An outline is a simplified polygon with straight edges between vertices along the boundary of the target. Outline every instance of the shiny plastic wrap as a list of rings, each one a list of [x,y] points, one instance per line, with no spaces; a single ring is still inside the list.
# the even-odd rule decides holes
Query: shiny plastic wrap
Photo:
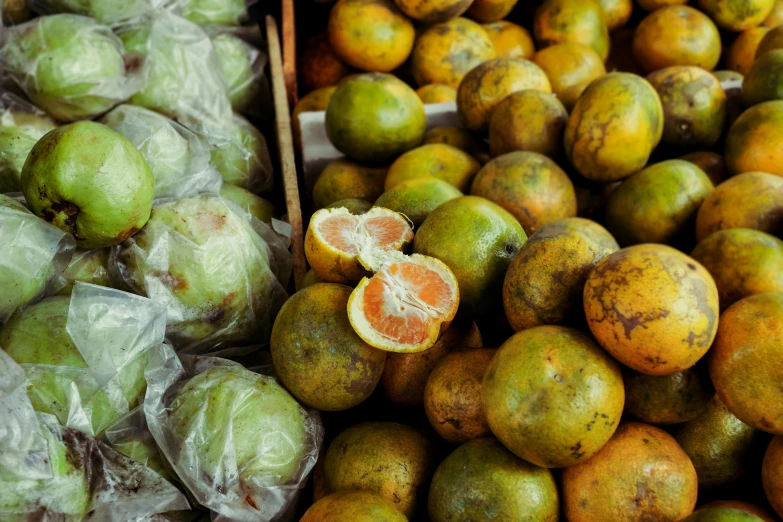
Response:
[[[210,164],[210,151],[204,142],[191,131],[162,115],[143,107],[123,104],[117,107],[103,117],[101,122],[130,140],[141,153],[152,171],[155,181],[155,191],[153,196],[157,199],[171,197],[178,198],[205,192],[218,193],[222,184],[221,175]]]
[[[323,438],[323,430],[317,411],[305,409],[272,377],[252,372],[235,363],[219,358],[185,356],[182,362],[176,357],[156,354],[150,362],[147,372],[148,389],[144,405],[148,425],[161,451],[196,500],[214,512],[213,521],[260,522],[281,520],[296,498],[316,460]]]
[[[231,104],[234,111],[260,116],[261,101],[259,98],[262,92],[261,85],[265,81],[264,72],[267,62],[267,56],[258,49],[240,37],[232,33],[230,28],[221,28],[217,30],[210,30],[214,47],[218,55],[227,82]]]
[[[0,260],[0,323],[6,322],[13,313],[46,295],[56,292],[63,284],[62,273],[70,258],[75,246],[75,241],[72,236],[51,225],[29,212],[23,204],[7,196],[0,195],[0,244],[3,250]]]
[[[188,509],[189,505],[183,494],[149,468],[123,455],[79,431],[60,426],[52,415],[35,413],[25,391],[25,373],[4,351],[0,350],[0,372],[4,377],[0,382],[0,520],[7,522],[37,521],[50,522],[97,520],[104,522],[124,522],[134,517],[147,517],[172,510]]]
[[[70,295],[72,291],[74,283],[78,281],[106,287],[110,286],[110,282],[108,270],[109,248],[89,250],[76,249],[73,254],[64,272],[63,276],[65,284],[57,293],[57,295]]]
[[[21,192],[21,172],[25,161],[35,143],[45,134],[55,128],[55,124],[48,116],[33,105],[11,92],[0,91],[0,193]]]
[[[72,295],[48,298],[14,315],[0,331],[0,346],[25,370],[27,391],[33,406],[37,411],[54,415],[62,425],[82,431],[90,435],[97,435],[140,402],[146,389],[144,371],[152,351],[159,349],[165,335],[165,314],[161,306],[147,298],[108,288],[82,283],[75,283]]]
[[[149,297],[167,308],[167,337],[177,348],[202,353],[221,343],[232,342],[257,342],[267,338],[275,315],[287,296],[284,288],[290,275],[292,261],[285,242],[267,225],[248,215],[232,202],[219,196],[201,195],[163,202],[153,208],[150,220],[140,232],[114,249],[109,264],[113,275],[135,292]]]
[[[92,17],[104,24],[113,24],[125,20],[143,15],[155,9],[176,5],[179,0],[28,0],[29,5],[37,12],[42,14],[71,13]]]
[[[231,139],[231,120],[232,114],[227,85],[218,57],[210,38],[199,26],[166,10],[157,10],[146,16],[118,26],[115,30],[129,52],[145,56],[145,86],[130,99],[129,103],[145,107],[165,115],[204,138],[211,146],[226,147]]]
[[[27,95],[36,105],[58,120],[69,121],[94,118],[130,97],[143,86],[142,58],[126,53],[121,42],[109,28],[88,17],[70,14],[59,14],[40,17],[3,31],[0,49],[0,67]]]
[[[239,25],[248,19],[248,6],[256,3],[256,0],[182,0],[182,13],[184,17],[195,23],[206,25]]]
[[[167,481],[172,482],[172,478],[165,466],[163,457],[159,451],[157,445],[148,428],[142,404],[119,419],[105,430],[101,440],[114,449],[152,469]]]
[[[213,149],[211,155],[213,164],[222,175],[224,182],[242,187],[254,193],[262,193],[271,189],[273,184],[273,168],[266,141],[264,137],[253,125],[240,115],[235,114],[233,119],[231,144],[225,148]]]

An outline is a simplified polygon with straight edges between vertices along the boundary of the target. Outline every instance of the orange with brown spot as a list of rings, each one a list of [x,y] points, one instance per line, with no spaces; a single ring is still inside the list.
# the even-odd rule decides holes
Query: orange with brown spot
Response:
[[[672,436],[660,429],[645,424],[628,422],[622,424],[609,442],[591,459],[564,470],[562,477],[564,508],[565,515],[570,522],[588,522],[613,520],[626,522],[642,522],[655,520],[680,521],[692,512],[696,504],[698,491],[696,472],[690,460]]]
[[[512,94],[503,99],[492,111],[489,126],[489,139],[491,156],[496,157],[513,151],[529,151],[539,153],[554,159],[562,149],[562,139],[565,126],[568,120],[568,113],[562,103],[554,95],[534,90],[523,90]]]
[[[601,345],[619,361],[637,371],[650,375],[669,375],[691,367],[707,353],[717,332],[719,308],[717,286],[707,270],[693,259],[670,247],[657,244],[643,244],[626,248],[607,257],[597,265],[588,278],[584,290],[584,306],[590,330]]]
[[[575,43],[561,43],[541,50],[533,57],[533,61],[542,68],[549,78],[554,93],[567,109],[572,109],[583,92],[592,81],[606,73],[603,61],[599,55],[590,47]]]
[[[581,44],[591,47],[604,61],[608,56],[610,44],[609,31],[605,14],[600,4],[594,0],[547,0],[537,9],[534,20],[534,36],[540,48],[568,42]]]
[[[318,89],[335,85],[351,71],[337,56],[329,43],[328,36],[325,32],[312,37],[306,42],[303,53],[299,59],[298,70],[305,85],[312,89]]]

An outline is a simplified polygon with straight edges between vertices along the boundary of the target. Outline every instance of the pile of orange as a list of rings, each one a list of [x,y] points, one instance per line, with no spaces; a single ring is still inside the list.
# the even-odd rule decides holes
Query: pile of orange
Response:
[[[783,516],[783,0],[746,0],[545,0],[536,6],[504,0],[336,0],[322,35],[305,45],[299,74],[311,90],[295,110],[324,110],[328,138],[346,157],[327,165],[312,191],[313,214],[307,233],[308,284],[281,311],[271,341],[276,370],[296,398],[325,412],[327,448],[314,477],[315,499],[302,521],[416,521],[776,521]],[[461,126],[431,127],[427,105],[444,103],[457,111]]]

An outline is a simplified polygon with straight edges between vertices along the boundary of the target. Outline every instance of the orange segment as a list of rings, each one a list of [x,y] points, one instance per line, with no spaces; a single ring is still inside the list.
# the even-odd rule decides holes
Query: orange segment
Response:
[[[407,257],[399,255],[371,278],[362,280],[352,294],[349,303],[349,318],[357,334],[369,344],[380,349],[396,352],[416,352],[426,350],[434,344],[453,318],[458,307],[459,296],[456,279],[448,267],[437,259],[419,255]]]
[[[325,220],[319,224],[318,229],[319,234],[325,241],[329,245],[333,248],[346,253],[356,255],[358,251],[352,237],[355,233],[359,223],[358,217],[351,215],[347,216],[337,216],[333,218]]]
[[[413,234],[410,224],[405,220],[400,219],[401,215],[392,213],[397,215],[385,215],[374,217],[366,218],[364,222],[364,227],[367,233],[372,240],[372,247],[384,250],[397,249],[395,246],[402,240],[408,242],[413,239]]]

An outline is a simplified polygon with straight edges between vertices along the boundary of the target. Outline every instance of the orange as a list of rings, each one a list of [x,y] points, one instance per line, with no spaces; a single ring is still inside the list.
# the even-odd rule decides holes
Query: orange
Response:
[[[304,84],[311,89],[319,89],[325,87],[334,86],[344,77],[350,73],[349,69],[335,54],[329,42],[327,33],[323,32],[311,37],[306,43],[303,51],[299,59],[298,70]]]
[[[783,49],[775,49],[764,54],[755,60],[746,75],[742,84],[741,99],[744,106],[753,106],[768,101],[783,99],[783,80],[781,76],[783,72]]]
[[[348,209],[347,208],[322,209],[313,214],[305,238],[305,252],[308,262],[319,280],[330,282],[356,282],[367,274],[367,269],[363,264],[372,263],[371,254],[394,250],[400,250],[413,239],[413,232],[404,217],[390,210],[376,207],[361,215],[352,215]]]
[[[571,181],[562,169],[553,161],[547,157],[534,152],[519,151],[499,156],[486,164],[475,177],[471,189],[471,195],[483,197],[498,204],[512,214],[520,223],[529,236],[542,226],[556,220],[576,216],[576,195]]]
[[[333,202],[323,208],[346,208],[351,214],[358,215],[363,214],[370,210],[373,206],[373,204],[363,199],[352,198],[348,198]]]
[[[783,24],[783,2],[779,0],[776,0],[770,13],[764,20],[761,25],[769,28],[773,28]]]
[[[658,92],[664,110],[664,127],[662,142],[678,147],[687,148],[709,148],[715,145],[723,133],[727,110],[727,97],[717,78],[701,68],[692,66],[673,66],[660,69],[648,75],[647,79]]]
[[[349,520],[353,522],[407,522],[407,518],[395,508],[393,503],[378,495],[361,491],[344,491],[329,495],[319,500],[309,508],[299,522],[340,522]]]
[[[687,239],[687,234],[692,234],[693,224],[700,207],[714,187],[705,173],[695,165],[683,160],[669,160],[649,166],[626,179],[609,197],[606,207],[606,225],[622,246],[644,243],[671,243],[678,239]]]
[[[687,0],[636,0],[639,5],[643,10],[648,11],[653,11],[665,7],[673,5],[683,5],[688,3]]]
[[[379,349],[396,352],[419,352],[432,347],[455,316],[459,303],[458,283],[450,269],[438,259],[419,255],[405,256],[401,254],[390,258],[371,278],[363,278],[351,295],[348,305],[348,316],[355,331],[365,342]]]
[[[728,31],[738,32],[753,28],[761,24],[771,12],[776,0],[746,0],[742,2],[736,2],[732,0],[698,0],[699,7],[722,29]]]
[[[557,156],[562,146],[562,137],[568,118],[568,114],[564,106],[554,95],[534,90],[523,90],[512,94],[503,99],[492,111],[489,124],[489,137],[491,156],[496,157],[513,151],[527,151],[539,153],[552,158]]]
[[[714,279],[718,288],[721,309],[725,309],[737,301],[751,295],[773,292],[783,292],[783,242],[775,237],[760,231],[741,228],[734,228],[716,232],[700,242],[690,255],[706,267]]]
[[[718,64],[721,51],[720,35],[716,26],[706,15],[688,6],[675,5],[661,8],[654,11],[641,21],[637,29],[633,41],[633,53],[638,64],[648,73],[667,67],[678,65],[694,65],[710,71]]]
[[[387,172],[387,168],[378,168],[368,167],[346,159],[340,159],[329,162],[317,179],[312,189],[314,208],[320,209],[340,200],[349,199],[361,199],[369,201],[373,201],[382,194]]]
[[[415,30],[413,25],[395,5],[392,0],[338,0],[331,11],[328,23],[328,38],[334,52],[343,62],[362,70],[377,72],[390,72],[403,64],[410,54],[414,44]]]
[[[762,467],[762,479],[764,490],[768,500],[779,516],[783,516],[783,437],[777,436],[770,443],[766,451]]]
[[[474,0],[468,11],[468,15],[473,19],[483,23],[494,22],[498,21],[506,17],[516,5],[518,0]]]
[[[619,427],[610,441],[591,459],[563,471],[562,480],[564,513],[569,522],[610,521],[682,520],[692,512],[697,500],[697,478],[695,470],[690,460],[672,436],[662,430],[645,424],[626,422]]]
[[[594,0],[547,0],[537,9],[534,20],[534,35],[539,48],[543,48],[562,43],[578,43],[593,48],[603,61],[608,57],[610,43],[609,32],[605,14],[600,4]]]
[[[755,27],[741,32],[735,39],[729,48],[726,58],[726,67],[743,75],[747,74],[755,58],[758,46],[765,35],[770,29],[767,27]]]
[[[686,370],[667,376],[652,376],[639,373],[629,369],[624,370],[624,382],[626,394],[625,414],[649,424],[678,424],[692,420],[703,413],[715,392],[710,380],[706,364],[700,363]]]
[[[732,175],[748,172],[757,171],[783,176],[783,112],[783,101],[778,100],[761,103],[752,107],[744,112],[732,125],[726,138],[725,155],[727,165]]]
[[[425,412],[432,426],[439,435],[452,444],[460,444],[469,440],[491,435],[483,409],[481,393],[484,375],[496,351],[495,349],[480,348],[454,352],[445,357],[431,373],[427,382],[424,394],[424,406]]]
[[[433,177],[434,178],[420,178],[403,181],[381,195],[375,202],[376,206],[387,208],[404,215],[409,219],[415,228],[419,227],[429,213],[445,202],[463,195],[459,190],[447,182]]]
[[[520,58],[497,58],[480,64],[466,75],[460,84],[457,97],[457,108],[463,124],[472,132],[487,133],[490,116],[494,107],[509,94],[526,89],[538,90],[547,93],[551,93],[551,86],[547,77],[543,70],[531,61]]]
[[[609,32],[614,31],[624,26],[629,20],[633,11],[633,0],[598,0],[604,12]]]
[[[711,507],[720,507],[724,508],[735,509],[746,512],[757,517],[763,521],[761,522],[778,522],[777,519],[758,506],[747,502],[734,500],[729,500],[725,501],[716,501],[703,505],[698,509],[705,509]]]
[[[600,225],[584,218],[567,218],[544,225],[523,245],[506,273],[503,288],[503,301],[506,318],[515,331],[548,324],[561,324],[582,315],[582,292],[588,273],[599,261],[619,248],[613,237]]]
[[[296,293],[284,304],[275,321],[270,342],[271,353],[276,375],[298,400],[311,407],[325,411],[334,411],[348,409],[367,399],[375,388],[382,374],[386,353],[369,346],[353,331],[346,312],[352,289],[343,285],[320,282]]]
[[[759,43],[756,52],[756,58],[757,58],[772,50],[783,48],[783,27],[776,26],[771,28],[764,36]]]
[[[388,352],[386,362],[381,380],[381,385],[384,390],[386,398],[392,402],[408,406],[415,406],[423,403],[424,392],[426,383],[430,374],[440,361],[453,350],[469,348],[482,348],[482,341],[480,333],[475,323],[469,323],[454,321],[433,347],[426,351],[414,353],[400,353]]]
[[[324,473],[327,492],[331,493],[349,490],[359,490],[378,494],[392,502],[399,511],[410,517],[426,506],[426,487],[433,468],[431,443],[420,433],[411,427],[391,422],[367,422],[350,427],[339,434],[329,446],[325,454]],[[351,519],[342,519],[347,522]]]
[[[542,49],[533,57],[533,61],[543,69],[550,81],[553,91],[567,109],[572,109],[583,92],[592,81],[606,73],[603,61],[599,55],[591,48],[577,43],[562,43]]]
[[[477,23],[462,17],[458,17],[447,22],[433,25],[427,28],[417,38],[412,54],[411,71],[416,82],[420,86],[432,83],[445,84],[457,90],[464,75],[479,64],[496,56],[492,41],[484,28]]]
[[[466,191],[475,175],[481,168],[479,162],[462,150],[445,144],[427,144],[411,150],[398,157],[389,168],[385,181],[385,189],[390,190],[406,180],[429,178],[446,181],[461,191]]]
[[[761,522],[761,519],[743,510],[731,508],[716,507],[699,509],[682,521],[684,522]]]
[[[624,390],[619,365],[613,360],[588,336],[576,330],[559,326],[540,326],[516,333],[499,348],[484,377],[483,390],[484,410],[493,433],[512,453],[536,465],[549,468],[570,466],[588,459],[599,450],[612,436],[621,418],[624,401]]]
[[[582,176],[592,181],[608,182],[621,180],[644,168],[650,155],[661,139],[664,123],[661,102],[654,88],[644,79],[630,73],[611,73],[600,77],[591,83],[577,102],[569,117],[564,137],[564,147],[569,160]]]
[[[426,24],[444,22],[460,15],[466,11],[473,1],[470,0],[394,0],[398,7],[408,16],[413,19]]]
[[[434,104],[450,102],[455,102],[457,97],[457,91],[450,86],[438,84],[428,84],[416,90],[416,92],[424,104]]]
[[[734,177],[717,186],[713,192],[707,197],[698,212],[696,223],[696,242],[701,242],[710,235],[721,230],[736,228],[748,228],[774,234],[783,226],[783,179],[779,176],[775,176],[761,172],[748,172]]]
[[[529,59],[535,54],[535,48],[533,40],[527,29],[506,20],[498,21],[482,25],[492,41],[497,57],[513,57]]]
[[[711,378],[721,400],[736,417],[755,428],[774,434],[783,434],[783,402],[781,398],[780,377],[783,373],[783,354],[780,349],[783,338],[783,293],[766,293],[745,298],[732,305],[721,315],[718,333],[708,359]]]
[[[710,179],[715,186],[723,182],[728,176],[726,164],[723,156],[717,153],[708,151],[697,151],[683,155],[680,159],[691,162],[701,169]]]
[[[332,96],[336,89],[334,86],[329,86],[315,89],[300,99],[296,104],[292,113],[291,118],[292,131],[295,144],[298,149],[301,149],[302,140],[300,124],[298,116],[302,113],[309,112],[325,111]]]
[[[650,375],[669,375],[689,368],[705,355],[715,337],[718,325],[718,292],[715,284],[707,270],[692,259],[671,247],[655,244],[644,244],[626,248],[608,256],[598,264],[588,277],[584,290],[584,306],[590,330],[601,345],[619,361],[637,371]]]
[[[433,144],[440,143],[450,145],[467,153],[483,164],[488,158],[488,154],[486,145],[463,127],[459,127],[435,127],[429,130],[425,135],[423,144]]]

